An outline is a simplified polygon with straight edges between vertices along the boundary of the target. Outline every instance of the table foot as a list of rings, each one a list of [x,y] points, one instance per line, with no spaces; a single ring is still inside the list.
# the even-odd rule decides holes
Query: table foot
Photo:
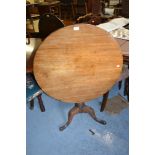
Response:
[[[102,125],[106,125],[106,121],[104,120],[102,120],[96,117],[96,115],[94,109],[93,109],[90,107],[89,106],[90,110],[88,113],[95,121],[102,124]]]
[[[70,110],[68,113],[68,120],[63,126],[59,127],[59,130],[62,131],[70,124],[74,116],[75,115],[80,112],[78,111],[80,110],[78,106],[76,105],[71,109]]]
[[[79,113],[87,113],[97,122],[102,124],[103,125],[107,124],[105,123],[107,122],[96,117],[96,115],[94,109],[88,106],[87,106],[83,103],[79,104],[81,103],[75,103],[75,106],[69,111],[68,115],[68,119],[67,121],[63,126],[59,127],[59,130],[62,131],[70,124],[73,119],[74,116]]]

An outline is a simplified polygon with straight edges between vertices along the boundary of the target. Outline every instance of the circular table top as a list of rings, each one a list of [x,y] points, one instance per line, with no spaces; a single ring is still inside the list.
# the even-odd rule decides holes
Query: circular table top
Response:
[[[50,96],[58,100],[69,103],[83,103],[98,97],[102,95],[106,92],[112,87],[119,77],[122,69],[122,63],[123,61],[120,47],[113,37],[107,32],[95,26],[87,24],[76,24],[78,25],[73,25],[62,28],[50,34],[43,42],[38,49],[35,56],[34,61],[33,68],[35,77],[38,83],[44,92]]]

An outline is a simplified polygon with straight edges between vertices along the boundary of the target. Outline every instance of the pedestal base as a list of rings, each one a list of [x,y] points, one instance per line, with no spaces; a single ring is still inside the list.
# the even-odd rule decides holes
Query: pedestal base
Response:
[[[97,122],[102,124],[103,125],[107,124],[105,123],[107,122],[96,117],[96,115],[94,109],[88,106],[83,103],[79,104],[80,103],[75,103],[75,106],[71,109],[70,110],[68,113],[68,120],[65,124],[65,125],[62,126],[58,129],[61,131],[63,131],[71,122],[74,116],[75,115],[79,113],[87,113]]]

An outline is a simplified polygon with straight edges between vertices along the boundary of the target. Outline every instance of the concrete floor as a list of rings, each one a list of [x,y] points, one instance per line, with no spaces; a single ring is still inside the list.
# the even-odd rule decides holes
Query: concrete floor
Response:
[[[87,103],[89,106],[93,107],[96,113],[97,117],[101,118],[107,121],[106,125],[99,124],[93,120],[86,114],[79,114],[75,116],[71,124],[63,132],[59,131],[59,126],[65,122],[67,118],[67,114],[69,110],[73,105],[71,104],[66,104],[55,100],[48,96],[44,94],[42,96],[46,111],[41,113],[36,99],[34,109],[32,112],[29,108],[28,103],[26,107],[27,115],[27,121],[26,119],[27,127],[26,135],[27,137],[27,155],[128,155],[129,153],[129,109],[128,107],[122,110],[120,113],[112,115],[107,112],[99,112],[100,107],[100,103],[99,103],[102,99],[102,97],[93,100]],[[118,88],[116,84],[110,92],[110,98],[118,94]],[[89,129],[91,129],[95,133],[93,136]],[[119,92],[122,94],[123,89]]]

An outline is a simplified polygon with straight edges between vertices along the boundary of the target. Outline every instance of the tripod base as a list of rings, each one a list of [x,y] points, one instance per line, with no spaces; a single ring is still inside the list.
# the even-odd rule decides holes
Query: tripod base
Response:
[[[60,131],[63,131],[71,122],[74,116],[79,113],[87,113],[97,122],[102,124],[103,125],[107,124],[105,123],[107,122],[96,117],[96,115],[94,109],[88,106],[83,103],[79,104],[80,103],[75,103],[75,106],[71,109],[70,110],[68,113],[68,120],[64,125],[59,128]]]

